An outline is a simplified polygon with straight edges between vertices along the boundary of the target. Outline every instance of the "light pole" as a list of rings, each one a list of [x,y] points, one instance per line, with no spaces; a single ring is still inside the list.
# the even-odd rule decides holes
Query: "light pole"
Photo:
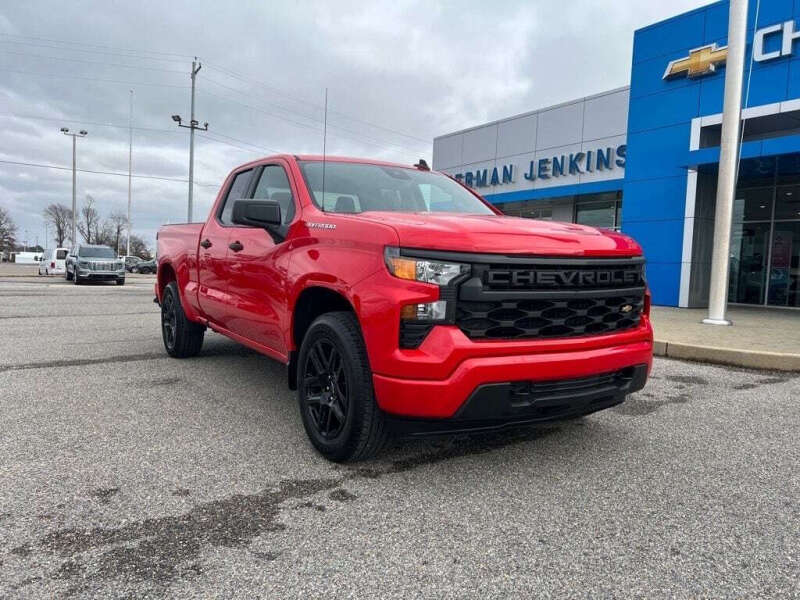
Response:
[[[206,121],[203,127],[199,127],[199,123],[195,118],[195,87],[196,75],[202,67],[195,56],[195,61],[192,62],[191,79],[191,104],[190,125],[182,125],[182,119],[180,115],[172,115],[172,120],[176,122],[179,127],[190,128],[190,145],[189,168],[188,212],[188,222],[192,222],[193,202],[193,174],[194,152],[194,133],[196,129],[204,131],[208,131],[208,124]]]
[[[89,133],[85,130],[81,130],[77,133],[71,133],[67,127],[63,127],[59,130],[66,135],[72,137],[72,242],[73,246],[77,244],[77,216],[76,193],[76,139],[79,137],[85,137]]]
[[[731,0],[729,11],[728,50],[726,65],[719,165],[718,176],[710,283],[708,316],[702,323],[714,325],[732,325],[727,316],[727,307],[729,283],[730,249],[733,209],[738,171],[740,143],[742,88],[744,75],[748,6],[748,0]]]
[[[129,162],[128,185],[128,196],[127,219],[127,235],[126,256],[130,255],[131,220],[131,190],[132,168],[132,124],[133,102],[133,90],[130,90],[129,130]],[[119,253],[119,249],[117,249],[118,255]]]

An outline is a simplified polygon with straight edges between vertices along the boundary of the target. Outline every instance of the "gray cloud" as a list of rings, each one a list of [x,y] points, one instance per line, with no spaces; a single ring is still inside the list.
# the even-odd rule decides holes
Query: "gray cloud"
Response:
[[[89,137],[79,140],[79,168],[127,173],[129,88],[134,90],[134,173],[185,180],[188,172],[188,134],[169,120],[175,112],[189,118],[189,62],[197,54],[205,66],[198,77],[197,118],[210,123],[208,136],[196,139],[196,220],[206,216],[224,176],[233,166],[273,152],[321,153],[323,89],[329,87],[328,152],[408,162],[431,155],[431,138],[444,132],[628,84],[633,29],[703,4],[696,0],[676,0],[667,4],[634,1],[558,3],[540,1],[431,3],[405,0],[386,2],[254,2],[238,5],[202,0],[190,2],[83,2],[16,2],[0,7],[0,160],[70,166],[71,146],[58,127],[87,128]],[[42,209],[50,202],[71,203],[71,172],[0,164],[0,201],[31,240],[43,237]],[[134,231],[152,241],[160,223],[185,220],[187,183],[133,179]],[[126,209],[126,177],[78,173],[78,201],[91,193],[103,214]]]

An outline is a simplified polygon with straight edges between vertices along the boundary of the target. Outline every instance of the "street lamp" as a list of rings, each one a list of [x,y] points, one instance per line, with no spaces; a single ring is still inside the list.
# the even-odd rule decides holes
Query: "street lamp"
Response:
[[[76,193],[76,138],[80,137],[84,137],[89,133],[85,130],[81,130],[76,133],[70,133],[69,128],[63,127],[59,130],[65,135],[72,137],[72,240],[73,246],[77,244],[77,216]]]
[[[195,88],[196,76],[202,67],[195,56],[195,61],[192,62],[191,81],[191,92],[190,125],[183,125],[181,115],[172,115],[172,119],[179,127],[190,128],[189,167],[189,180],[187,221],[191,223],[193,215],[193,182],[194,160],[194,135],[196,129],[208,131],[208,123],[206,122],[203,127],[199,127],[199,122],[195,118]]]

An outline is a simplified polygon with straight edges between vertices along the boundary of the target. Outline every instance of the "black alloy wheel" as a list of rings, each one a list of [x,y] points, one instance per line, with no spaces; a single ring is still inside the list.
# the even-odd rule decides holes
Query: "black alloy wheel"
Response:
[[[372,384],[372,374],[360,326],[355,314],[349,311],[336,311],[321,315],[314,320],[303,337],[297,360],[297,393],[300,412],[304,427],[311,443],[319,453],[329,460],[337,462],[364,460],[377,454],[389,437],[383,413],[377,405]]]
[[[310,349],[303,379],[303,392],[305,399],[305,407],[311,425],[323,439],[330,440],[337,438],[344,428],[350,404],[348,396],[350,387],[341,354],[332,341],[323,338],[316,341]]]
[[[181,304],[176,282],[172,281],[163,290],[161,302],[161,324],[163,343],[168,354],[175,358],[186,358],[196,356],[201,350],[204,338],[205,326],[188,319]]]
[[[163,338],[167,351],[174,351],[175,347],[177,324],[177,311],[173,294],[165,294],[162,303],[161,311]]]

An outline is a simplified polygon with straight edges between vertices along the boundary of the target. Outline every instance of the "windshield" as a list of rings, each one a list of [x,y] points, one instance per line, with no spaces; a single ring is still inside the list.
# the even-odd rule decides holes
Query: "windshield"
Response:
[[[107,258],[116,259],[116,254],[110,247],[102,246],[96,247],[79,247],[78,256],[83,257]]]
[[[330,161],[325,163],[325,185],[324,196],[322,189],[323,162],[319,161],[301,161],[300,166],[309,189],[312,191],[315,204],[326,212],[347,213],[357,213],[369,211],[412,212],[439,212],[473,214],[494,214],[490,208],[456,182],[441,174],[413,169],[357,163],[349,163]]]

